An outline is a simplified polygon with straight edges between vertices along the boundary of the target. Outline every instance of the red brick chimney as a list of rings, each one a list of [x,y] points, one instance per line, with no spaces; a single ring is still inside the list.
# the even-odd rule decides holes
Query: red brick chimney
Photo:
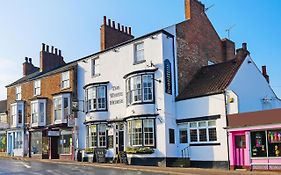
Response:
[[[230,40],[225,38],[226,39],[223,39],[221,40],[222,44],[222,48],[223,56],[225,59],[227,61],[235,58],[235,44],[234,42]]]
[[[35,72],[39,70],[39,68],[34,66],[32,63],[32,58],[25,57],[25,62],[23,64],[23,76],[26,76]]]
[[[101,39],[100,40],[100,44],[101,50],[104,50],[117,45],[121,43],[134,38],[134,37],[131,33],[131,27],[124,27],[122,24],[121,28],[119,22],[116,29],[115,21],[111,21],[109,18],[107,22],[106,16],[104,16],[103,23],[101,26],[100,31],[100,35]]]
[[[269,79],[269,75],[267,73],[267,69],[265,65],[263,66],[262,67],[262,73],[268,83],[270,82]]]
[[[53,46],[51,46],[51,52],[49,52],[49,46],[42,43],[42,50],[40,52],[40,71],[47,71],[57,67],[59,67],[65,64],[66,64],[63,59],[62,55],[61,54],[61,50],[59,50]]]
[[[236,56],[238,59],[242,59],[246,57],[246,56],[250,54],[250,53],[247,48],[247,43],[242,43],[242,48],[237,49],[236,52]]]
[[[185,18],[186,20],[190,19],[194,17],[194,15],[196,15],[204,13],[205,9],[204,3],[203,5],[200,1],[196,0],[185,0]]]

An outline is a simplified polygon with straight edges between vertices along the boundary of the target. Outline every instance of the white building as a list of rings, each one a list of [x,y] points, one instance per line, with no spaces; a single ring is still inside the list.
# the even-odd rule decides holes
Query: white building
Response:
[[[110,160],[115,159],[119,151],[127,151],[130,164],[145,165],[172,166],[185,165],[189,157],[192,166],[205,167],[229,167],[227,135],[226,129],[227,125],[226,114],[233,113],[260,110],[280,107],[280,102],[250,57],[245,45],[235,53],[234,43],[228,40],[220,40],[204,12],[204,5],[195,0],[186,0],[186,20],[182,22],[134,39],[131,38],[131,31],[120,29],[119,23],[117,30],[114,22],[104,20],[101,30],[101,38],[106,38],[107,34],[113,31],[108,39],[102,39],[101,44],[110,43],[103,50],[78,60],[77,80],[77,86],[79,109],[77,122],[78,126],[78,149],[99,148],[106,148],[106,157]],[[127,39],[120,39],[118,32],[122,35],[130,35]],[[207,36],[205,30],[209,30]],[[199,31],[195,34],[193,30]]]

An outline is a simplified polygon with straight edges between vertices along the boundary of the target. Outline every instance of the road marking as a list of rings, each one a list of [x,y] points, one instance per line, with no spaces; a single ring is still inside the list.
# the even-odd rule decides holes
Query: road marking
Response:
[[[31,169],[31,166],[26,164],[23,162],[21,162],[23,166],[29,169],[30,167]]]

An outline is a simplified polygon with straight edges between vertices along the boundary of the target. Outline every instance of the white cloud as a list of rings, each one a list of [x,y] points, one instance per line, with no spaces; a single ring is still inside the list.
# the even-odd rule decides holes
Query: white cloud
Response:
[[[22,64],[17,62],[18,61],[11,60],[13,59],[8,59],[0,58],[0,100],[8,98],[7,97],[7,91],[5,87],[7,85],[15,81],[21,77],[22,73]]]

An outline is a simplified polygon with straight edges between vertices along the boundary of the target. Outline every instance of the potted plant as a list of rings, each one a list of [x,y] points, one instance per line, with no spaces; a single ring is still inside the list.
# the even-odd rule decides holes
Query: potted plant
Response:
[[[126,147],[126,153],[129,154],[150,154],[154,153],[154,149],[150,147]]]

